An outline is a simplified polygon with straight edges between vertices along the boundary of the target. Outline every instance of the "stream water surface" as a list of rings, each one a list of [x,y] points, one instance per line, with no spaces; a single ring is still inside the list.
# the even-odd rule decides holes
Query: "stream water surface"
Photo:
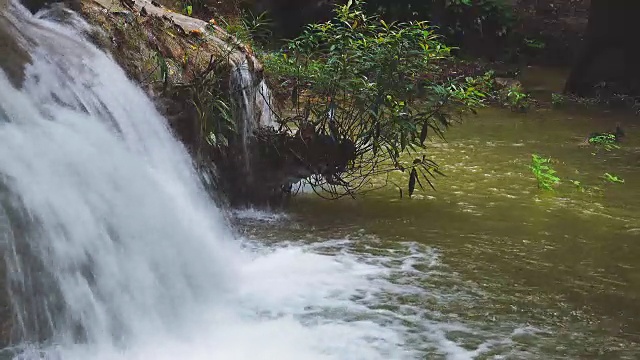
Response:
[[[249,238],[269,238],[276,247],[302,246],[310,251],[354,257],[383,269],[385,282],[373,305],[377,312],[394,314],[390,317],[403,327],[409,343],[428,359],[640,359],[640,191],[640,128],[635,118],[602,111],[572,110],[537,110],[524,115],[489,108],[448,132],[447,142],[438,141],[430,145],[430,155],[442,165],[447,176],[436,181],[437,191],[418,191],[413,199],[401,199],[397,190],[392,188],[372,193],[355,200],[324,201],[312,195],[302,195],[294,199],[287,215],[241,212],[238,221]],[[539,191],[528,166],[533,153],[551,157],[563,182],[554,194]],[[594,148],[581,144],[590,132],[612,129],[619,121],[628,134],[619,150],[593,152]],[[625,179],[625,184],[606,183],[600,176],[608,172]],[[588,188],[583,192],[568,181],[578,180]]]

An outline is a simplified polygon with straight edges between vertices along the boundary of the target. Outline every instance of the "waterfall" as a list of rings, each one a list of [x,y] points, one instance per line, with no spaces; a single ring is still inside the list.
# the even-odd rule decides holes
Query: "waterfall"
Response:
[[[256,60],[249,56],[242,57],[240,61],[236,60],[233,64],[232,73],[230,79],[235,111],[234,116],[238,132],[240,144],[242,149],[242,160],[245,166],[244,172],[248,176],[253,176],[251,170],[249,144],[254,131],[259,127],[275,127],[274,115],[272,105],[271,93],[264,79],[259,78],[248,62]]]
[[[223,214],[207,196],[185,148],[174,138],[166,122],[143,92],[131,82],[112,59],[83,38],[90,27],[76,14],[66,10],[64,24],[50,20],[59,17],[49,9],[34,16],[20,5],[12,2],[8,9],[0,9],[0,26],[8,22],[13,37],[30,55],[22,84],[16,84],[0,69],[0,244],[6,264],[9,295],[15,315],[11,346],[0,353],[19,360],[104,360],[195,359],[361,360],[418,358],[403,346],[404,322],[381,310],[376,302],[379,287],[397,288],[382,278],[390,272],[385,266],[363,263],[349,254],[321,255],[300,246],[273,248],[236,239]],[[245,93],[248,104],[258,95]],[[259,116],[268,117],[263,107]]]
[[[233,107],[233,116],[238,136],[232,147],[234,165],[239,165],[233,169],[239,172],[240,176],[247,179],[246,184],[250,184],[253,175],[250,152],[250,143],[255,130],[261,127],[276,127],[271,94],[262,74],[262,66],[253,54],[252,50],[220,27],[195,18],[169,11],[156,2],[149,0],[133,0],[132,5],[136,11],[145,13],[159,18],[168,19],[185,33],[197,32],[208,42],[215,45],[227,58],[231,66],[229,81],[230,94]]]
[[[27,341],[37,341],[44,337],[79,338],[98,343],[117,343],[128,336],[177,325],[181,309],[195,306],[200,299],[211,298],[224,287],[225,270],[232,266],[225,261],[225,240],[230,234],[218,210],[208,201],[184,148],[172,136],[165,121],[142,92],[128,81],[124,73],[111,59],[80,38],[86,24],[80,18],[74,17],[75,27],[67,27],[34,18],[23,9],[14,5],[8,17],[20,32],[17,36],[28,46],[33,61],[26,69],[26,79],[20,91],[12,87],[4,75],[0,75],[0,171],[4,185],[13,196],[3,199],[9,221],[24,212],[27,230],[20,239],[7,235],[7,245],[16,254],[8,263],[13,280],[12,291],[22,293],[16,299],[39,293],[58,293],[53,298],[43,296],[34,301],[17,303],[20,337]],[[47,282],[39,278],[44,272]]]
[[[242,129],[240,132],[245,139],[251,136],[254,130],[258,127],[275,127],[274,114],[272,110],[272,102],[271,93],[265,81],[257,76],[251,69],[247,61],[238,64],[234,64],[233,72],[231,78],[232,88],[236,98],[235,101],[239,109],[238,120],[238,126]]]

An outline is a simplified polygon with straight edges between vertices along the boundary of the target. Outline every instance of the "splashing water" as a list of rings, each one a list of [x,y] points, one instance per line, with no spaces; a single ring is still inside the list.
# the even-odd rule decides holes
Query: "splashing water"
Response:
[[[348,242],[327,245],[333,251],[300,244],[272,247],[236,240],[220,211],[206,195],[184,147],[173,138],[167,124],[141,90],[134,86],[112,59],[82,39],[89,26],[72,13],[68,26],[49,21],[46,11],[34,17],[15,3],[4,16],[20,30],[14,35],[28,50],[32,59],[22,89],[15,89],[0,70],[0,238],[6,259],[11,300],[16,315],[14,346],[4,350],[16,359],[280,359],[422,359],[423,349],[438,345],[453,358],[472,358],[472,353],[443,338],[434,324],[409,305],[401,306],[398,313],[383,308],[384,301],[398,301],[399,295],[426,296],[427,291],[414,284],[396,283],[390,280],[415,272],[412,267],[417,260],[431,267],[438,260],[426,249],[390,253],[376,261],[366,260],[360,255],[341,250]]]
[[[31,18],[23,9],[15,7],[10,19],[19,24],[22,38],[32,44],[32,64],[27,67],[24,88],[19,91],[11,87],[3,75],[0,79],[0,106],[3,115],[0,134],[0,171],[12,198],[7,199],[8,213],[26,223],[23,236],[13,238],[11,246],[21,250],[9,261],[10,273],[17,278],[13,287],[21,293],[40,295],[29,304],[19,304],[21,337],[30,342],[54,335],[56,342],[79,338],[94,343],[116,343],[156,329],[179,326],[182,309],[197,307],[199,300],[223,291],[231,264],[223,260],[229,233],[214,206],[207,202],[184,148],[172,138],[166,124],[140,90],[133,86],[112,60],[78,38],[78,33],[55,24]],[[46,273],[52,283],[40,287],[40,273]],[[33,268],[39,262],[38,274]]]
[[[232,97],[234,105],[234,116],[239,136],[240,144],[242,148],[242,161],[245,167],[246,176],[253,176],[251,169],[249,147],[249,143],[254,132],[259,127],[275,127],[274,116],[272,105],[271,93],[265,81],[257,78],[249,64],[249,60],[245,57],[241,62],[234,63],[230,78]]]

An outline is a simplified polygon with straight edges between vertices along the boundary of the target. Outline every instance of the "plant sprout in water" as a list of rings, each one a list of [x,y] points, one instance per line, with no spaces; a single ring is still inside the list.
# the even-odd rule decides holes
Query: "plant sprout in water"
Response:
[[[536,154],[532,154],[532,162],[530,168],[536,179],[538,184],[538,188],[543,190],[550,191],[554,191],[554,187],[560,183],[560,178],[556,174],[557,172],[552,168],[551,163],[551,159],[542,157]]]
[[[601,177],[606,181],[612,183],[618,183],[620,184],[625,183],[625,180],[616,175],[608,173],[606,173]]]
[[[589,137],[588,141],[590,145],[591,144],[604,149],[607,151],[611,151],[611,150],[621,148],[617,144],[617,139],[615,134],[611,133],[604,133],[593,136]]]

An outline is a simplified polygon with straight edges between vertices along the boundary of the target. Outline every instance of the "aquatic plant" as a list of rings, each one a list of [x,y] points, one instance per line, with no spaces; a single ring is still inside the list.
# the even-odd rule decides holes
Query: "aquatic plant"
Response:
[[[584,184],[583,182],[576,180],[569,179],[568,182],[573,185],[578,192],[583,193],[590,195],[596,195],[601,193],[602,192],[602,188],[598,186]]]
[[[545,158],[541,156],[536,154],[532,154],[532,160],[530,168],[537,181],[538,187],[540,189],[548,191],[554,191],[556,185],[560,184],[560,178],[556,174],[556,172],[551,165],[551,158]]]
[[[523,112],[527,111],[531,105],[530,99],[529,95],[523,92],[521,86],[515,85],[506,89],[506,94],[505,98],[507,107],[508,105],[512,111]]]
[[[606,150],[606,151],[610,151],[614,149],[620,149],[619,145],[617,144],[618,140],[616,134],[612,133],[601,133],[592,135],[588,139],[588,143],[597,146]]]
[[[545,44],[544,40],[539,39],[535,39],[525,38],[524,41],[525,46],[526,46],[533,49],[544,49],[546,46],[546,42]]]
[[[608,173],[606,173],[601,177],[606,181],[612,183],[618,183],[620,184],[625,183],[625,180],[616,175]]]

